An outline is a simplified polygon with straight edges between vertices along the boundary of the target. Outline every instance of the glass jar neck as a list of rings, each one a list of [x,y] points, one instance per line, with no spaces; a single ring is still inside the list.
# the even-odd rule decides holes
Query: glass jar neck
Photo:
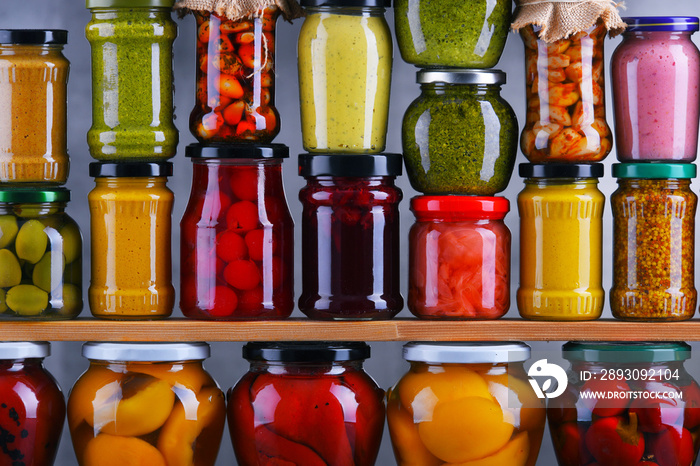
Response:
[[[324,187],[332,187],[336,188],[351,187],[361,185],[364,187],[385,186],[389,186],[393,187],[395,178],[388,176],[364,177],[360,178],[348,177],[322,176],[315,177],[308,177],[308,184],[315,184]]]
[[[67,203],[65,202],[47,202],[43,203],[0,203],[0,215],[13,215],[19,217],[23,217],[30,218],[50,215],[58,213],[64,213]]]
[[[95,8],[91,9],[94,20],[111,20],[118,19],[122,16],[130,18],[134,16],[141,16],[144,18],[162,18],[172,20],[171,13],[171,8],[163,7],[150,7],[128,8]]]
[[[598,178],[529,178],[525,180],[526,186],[541,188],[547,187],[568,186],[576,188],[596,188],[598,184]]]
[[[3,371],[12,372],[21,372],[26,370],[30,367],[39,368],[43,368],[43,358],[28,358],[24,359],[6,359],[0,360],[0,367]]]
[[[363,360],[355,360],[353,361],[304,362],[255,361],[251,361],[250,366],[250,371],[257,373],[267,373],[279,375],[317,376],[322,375],[336,375],[341,374],[347,371],[361,371],[363,368]]]
[[[94,360],[90,360],[90,364],[91,366],[107,368],[115,372],[123,373],[128,372],[130,367],[134,367],[139,366],[143,367],[156,365],[162,367],[170,367],[172,372],[176,372],[184,367],[199,368],[203,369],[203,361],[199,360],[169,361],[116,361]]]
[[[632,39],[637,40],[672,40],[677,41],[679,40],[690,41],[693,32],[689,31],[649,31],[637,30],[636,31],[624,32],[623,37],[624,41]]]
[[[459,84],[437,83],[425,83],[421,85],[421,90],[424,95],[435,96],[448,96],[452,95],[457,96],[462,95],[477,96],[500,96],[501,86],[496,84]]]
[[[679,189],[690,189],[690,179],[652,179],[630,178],[619,178],[618,181],[619,186],[623,188],[643,188],[666,189],[674,190]]]
[[[23,44],[0,44],[0,56],[20,55],[27,56],[34,56],[38,57],[56,55],[61,55],[65,45],[57,44],[25,45]]]
[[[102,188],[113,188],[148,189],[166,188],[167,177],[100,177],[95,178],[96,186]]]
[[[305,7],[306,15],[325,14],[330,14],[354,16],[384,17],[385,12],[385,8],[373,6],[321,6]]]

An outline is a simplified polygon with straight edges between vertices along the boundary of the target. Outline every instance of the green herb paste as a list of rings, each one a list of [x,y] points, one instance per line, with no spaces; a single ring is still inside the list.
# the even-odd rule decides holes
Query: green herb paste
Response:
[[[170,8],[140,8],[136,9],[93,9],[93,20],[86,26],[86,36],[92,47],[93,109],[93,124],[88,133],[88,142],[92,156],[98,160],[149,159],[166,159],[175,156],[178,139],[178,133],[173,122],[173,80],[172,45],[177,34],[177,25],[171,20]]]

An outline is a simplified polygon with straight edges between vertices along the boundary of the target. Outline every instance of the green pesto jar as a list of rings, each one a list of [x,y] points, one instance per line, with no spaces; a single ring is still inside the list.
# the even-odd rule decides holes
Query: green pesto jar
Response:
[[[417,73],[417,82],[421,84],[421,95],[410,104],[404,116],[402,128],[402,140],[405,164],[412,187],[419,192],[436,195],[451,194],[464,194],[490,196],[505,190],[511,177],[515,161],[518,141],[518,126],[516,116],[512,108],[500,95],[501,86],[506,83],[506,75],[502,71],[462,70],[435,70],[422,70]]]
[[[92,19],[86,26],[86,36],[92,47],[92,71],[93,121],[87,137],[90,151],[93,158],[104,161],[155,161],[169,159],[175,155],[178,141],[178,132],[173,123],[173,79],[172,46],[177,34],[177,26],[170,16],[174,0],[87,0],[86,4],[92,13]]]

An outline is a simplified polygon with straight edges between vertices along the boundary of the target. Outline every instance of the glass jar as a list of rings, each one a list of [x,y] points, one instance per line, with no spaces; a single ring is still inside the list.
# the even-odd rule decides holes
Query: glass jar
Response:
[[[172,313],[174,302],[174,289],[171,282],[171,220],[173,204],[173,192],[166,187],[167,177],[172,175],[172,164],[168,162],[150,163],[96,163],[90,164],[90,176],[95,177],[96,186],[88,195],[91,218],[91,282],[88,295],[91,312],[95,317],[120,320],[142,320],[168,317]]]
[[[385,8],[390,6],[390,0],[301,0],[301,5],[305,7],[306,15],[298,40],[298,64],[300,95],[301,125],[304,149],[309,152],[328,153],[379,153],[385,150],[393,53],[392,35],[384,16]]]
[[[575,33],[571,37],[550,43],[538,39],[539,28],[528,26],[519,30],[525,44],[526,72],[527,120],[521,136],[521,151],[533,163],[561,162],[570,163],[601,162],[612,150],[612,135],[606,120],[605,105],[604,41],[607,31],[601,20],[594,25],[586,31]]]
[[[521,164],[520,176],[526,178],[524,190],[517,196],[520,218],[520,286],[517,292],[517,304],[521,316],[527,319],[546,320],[592,320],[600,317],[604,304],[604,291],[602,287],[602,226],[605,198],[598,188],[598,179],[604,175],[603,164],[544,164]]]
[[[634,17],[624,19],[628,26],[623,36],[623,41],[613,53],[611,68],[615,114],[616,146],[619,161],[675,161],[691,162],[696,159],[698,144],[698,126],[700,122],[700,52],[691,39],[691,35],[700,29],[698,17]]]
[[[202,361],[211,355],[207,343],[106,343],[88,342],[83,345],[82,355],[90,360],[90,365],[73,386],[68,402],[68,422],[78,465],[85,466],[101,464],[136,465],[191,465],[214,466],[223,433],[226,412],[224,395],[214,380],[203,368]]]
[[[172,46],[177,34],[177,26],[170,16],[174,0],[87,0],[87,7],[92,11],[92,20],[87,24],[85,32],[92,49],[92,87],[93,101],[92,124],[87,137],[90,153],[94,159],[109,161],[148,160],[164,160],[175,156],[178,139],[178,132],[173,123],[173,79]]]
[[[694,433],[700,425],[700,387],[684,368],[684,361],[690,358],[691,347],[684,343],[584,343],[570,342],[563,346],[563,355],[571,364],[568,374],[568,386],[560,396],[548,399],[547,415],[555,452],[560,466],[613,465],[667,466],[674,465],[692,465],[700,447],[700,441]]]
[[[416,217],[416,221],[409,233],[409,285],[408,308],[417,317],[427,319],[496,319],[508,312],[510,305],[510,256],[511,234],[503,220],[509,209],[509,200],[498,197],[447,196],[419,196],[411,199],[411,209]]]
[[[243,355],[250,363],[250,370],[227,393],[229,430],[238,464],[245,465],[270,464],[324,465],[374,465],[380,447],[385,415],[384,392],[363,369],[363,361],[370,356],[370,346],[361,342],[311,343],[282,342],[278,343],[247,343],[243,349]]]
[[[530,357],[530,347],[522,343],[459,343],[455,342],[427,343],[412,342],[404,345],[403,354],[411,368],[387,394],[387,416],[390,435],[398,466],[458,464],[535,466],[545,426],[545,412],[544,401],[538,398],[529,383],[522,363]]]
[[[58,448],[63,428],[66,411],[64,397],[55,379],[43,366],[43,361],[50,353],[50,346],[48,342],[0,342],[0,415],[0,428],[2,435],[0,442],[0,464],[9,465],[25,465],[48,466],[53,464]]]
[[[505,46],[511,23],[512,0],[485,0],[471,1],[466,9],[463,0],[443,0],[439,1],[423,0],[394,0],[395,13],[394,17],[397,41],[402,58],[408,63],[421,67],[432,67],[439,66],[476,69],[494,67],[498,62]]]
[[[62,320],[75,318],[82,311],[82,237],[77,223],[64,212],[71,192],[64,188],[18,188],[0,190],[0,319],[35,320]]]
[[[0,30],[0,183],[36,183],[65,184],[69,169],[66,126],[67,116],[67,85],[69,70],[69,62],[62,53],[64,46],[67,42],[67,30]]]
[[[505,190],[512,174],[517,153],[518,125],[516,116],[512,108],[500,95],[501,86],[506,83],[506,74],[500,71],[456,70],[422,70],[417,73],[417,80],[421,85],[421,96],[410,104],[404,116],[402,127],[402,143],[407,172],[412,186],[417,191],[428,194],[468,194],[489,196]]]
[[[689,320],[695,313],[697,301],[694,268],[695,220],[698,198],[690,189],[690,180],[696,176],[697,169],[694,164],[639,163],[613,164],[613,176],[618,178],[619,187],[611,198],[614,225],[613,270],[613,285],[609,295],[613,317],[628,320],[659,321]]]
[[[392,318],[403,308],[403,299],[400,293],[400,234],[399,205],[403,194],[395,184],[395,178],[401,174],[401,156],[397,154],[366,155],[354,154],[317,155],[301,154],[299,158],[299,174],[307,179],[307,184],[298,194],[303,206],[302,219],[302,293],[298,304],[301,311],[312,319],[329,320],[380,320]]]
[[[197,24],[197,67],[196,71],[197,89],[195,106],[190,116],[190,131],[202,143],[232,143],[245,141],[265,144],[271,142],[280,131],[280,116],[274,104],[275,86],[275,32],[279,9],[274,4],[260,11],[258,17],[237,21],[233,21],[213,13],[202,11],[193,11]]]
[[[293,293],[294,223],[288,208],[282,181],[282,159],[288,157],[288,147],[280,144],[265,146],[247,144],[207,147],[196,144],[188,146],[186,154],[193,161],[193,180],[190,200],[181,222],[180,308],[186,317],[211,320],[272,319],[288,317],[294,308]]]

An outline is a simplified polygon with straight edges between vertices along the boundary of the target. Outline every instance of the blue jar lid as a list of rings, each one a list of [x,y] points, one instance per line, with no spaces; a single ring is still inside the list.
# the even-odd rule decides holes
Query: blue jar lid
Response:
[[[651,16],[647,17],[627,17],[622,19],[628,26],[625,32],[647,31],[652,32],[695,32],[700,30],[700,21],[698,17],[674,16]]]

